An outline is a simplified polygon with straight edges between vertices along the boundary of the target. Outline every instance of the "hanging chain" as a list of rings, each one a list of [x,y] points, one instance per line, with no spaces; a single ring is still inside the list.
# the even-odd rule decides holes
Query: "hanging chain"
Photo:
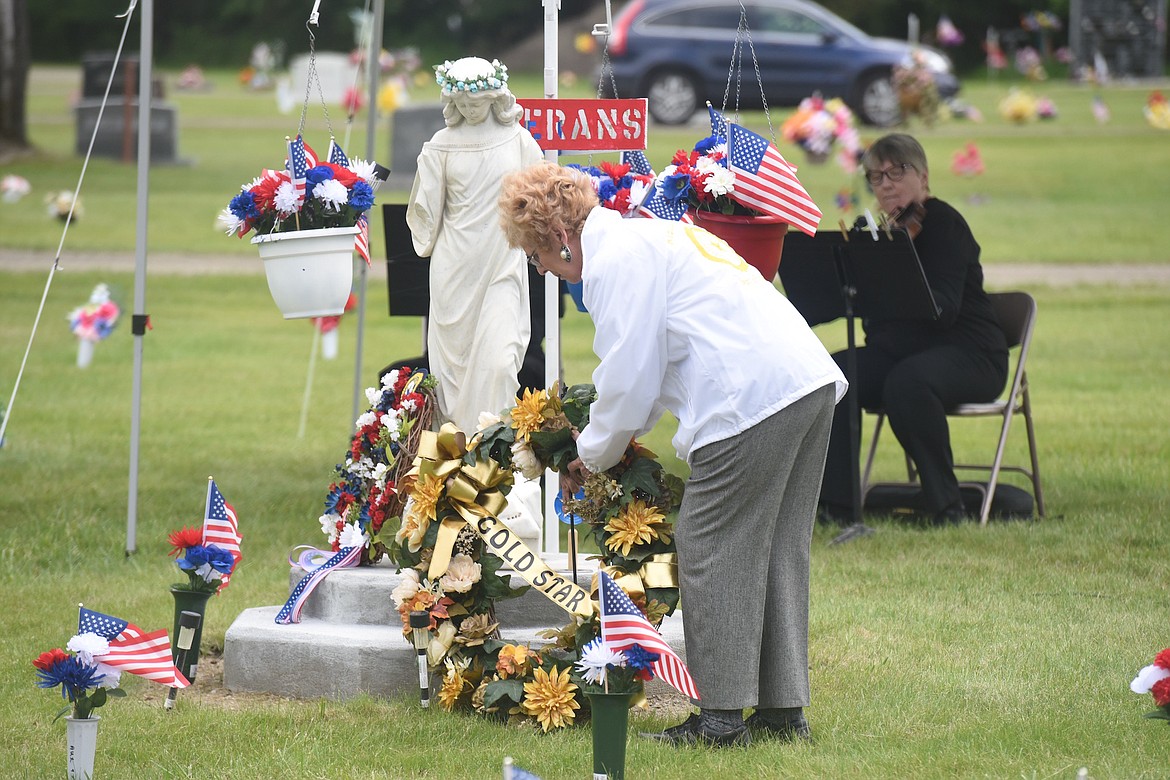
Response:
[[[311,97],[312,87],[315,83],[324,114],[326,125],[332,138],[334,134],[328,109],[324,97],[323,90],[316,67],[315,54],[315,36],[310,26],[315,21],[311,19],[305,25],[309,35],[310,54],[306,82],[306,92],[298,127],[298,135],[303,135],[308,107]]]
[[[747,20],[746,9],[741,1],[740,6],[740,17],[735,39],[723,100],[723,111],[726,112],[731,86],[732,76],[735,76],[736,88],[734,118],[738,124],[741,93],[743,40],[745,37],[750,51],[755,74],[760,91],[762,104],[770,132],[771,141],[775,144],[776,136],[765,94],[761,72]]]

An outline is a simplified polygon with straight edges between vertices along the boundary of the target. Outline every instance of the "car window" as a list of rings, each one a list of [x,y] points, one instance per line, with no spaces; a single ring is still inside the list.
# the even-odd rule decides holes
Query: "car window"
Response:
[[[736,30],[739,24],[740,12],[739,7],[695,7],[669,11],[645,22],[646,27],[659,28],[691,28]]]
[[[750,28],[760,32],[824,35],[830,31],[817,20],[794,10],[749,5],[745,7]]]

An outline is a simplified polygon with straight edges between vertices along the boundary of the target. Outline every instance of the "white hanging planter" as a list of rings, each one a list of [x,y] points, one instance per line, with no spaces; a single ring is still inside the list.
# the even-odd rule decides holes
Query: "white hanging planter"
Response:
[[[354,241],[359,228],[353,227],[314,229],[257,235],[252,240],[264,262],[270,293],[286,319],[342,315],[352,287]]]
[[[68,780],[91,780],[94,776],[94,764],[99,716],[82,719],[66,716],[66,723],[68,749],[67,760]]]

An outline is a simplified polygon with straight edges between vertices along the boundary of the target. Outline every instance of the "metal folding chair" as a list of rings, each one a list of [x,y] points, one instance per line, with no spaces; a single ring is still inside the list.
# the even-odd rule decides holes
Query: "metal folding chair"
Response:
[[[955,464],[955,469],[985,471],[989,473],[988,482],[961,482],[962,485],[976,488],[982,496],[979,518],[981,526],[987,524],[1000,475],[1004,470],[1022,474],[1031,481],[1037,514],[1042,518],[1045,514],[1026,367],[1037,311],[1035,299],[1026,292],[1015,291],[989,294],[1009,347],[1015,355],[1015,364],[1006,395],[995,401],[986,403],[963,404],[948,412],[948,417],[985,417],[998,416],[1002,418],[998,443],[991,464]],[[1016,414],[1023,416],[1026,428],[1030,459],[1030,469],[1022,466],[1003,464],[1010,426]],[[876,421],[862,478],[863,494],[870,485],[870,477],[885,416],[883,411],[875,409]],[[911,459],[907,455],[906,462],[909,482],[917,483],[917,472]]]

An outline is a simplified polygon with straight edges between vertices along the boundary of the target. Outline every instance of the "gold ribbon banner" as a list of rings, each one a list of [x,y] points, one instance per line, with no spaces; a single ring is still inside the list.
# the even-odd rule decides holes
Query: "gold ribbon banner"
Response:
[[[513,475],[491,460],[468,465],[462,458],[475,445],[474,438],[469,445],[465,434],[452,424],[447,422],[438,433],[422,430],[416,458],[408,478],[432,474],[446,482],[445,496],[459,516],[445,518],[439,527],[427,577],[433,580],[446,572],[458,534],[465,524],[477,531],[490,551],[509,564],[514,571],[553,602],[571,614],[590,617],[595,609],[587,592],[571,580],[556,573],[509,528],[497,517],[506,507],[508,501],[498,486],[510,483]]]
[[[651,588],[678,588],[678,566],[676,553],[659,553],[648,558],[636,572],[626,573],[612,566],[601,567],[603,571],[610,575],[619,586],[628,593],[633,600],[637,601],[645,598],[645,590]],[[598,579],[595,575],[590,596],[596,600],[598,588]]]

